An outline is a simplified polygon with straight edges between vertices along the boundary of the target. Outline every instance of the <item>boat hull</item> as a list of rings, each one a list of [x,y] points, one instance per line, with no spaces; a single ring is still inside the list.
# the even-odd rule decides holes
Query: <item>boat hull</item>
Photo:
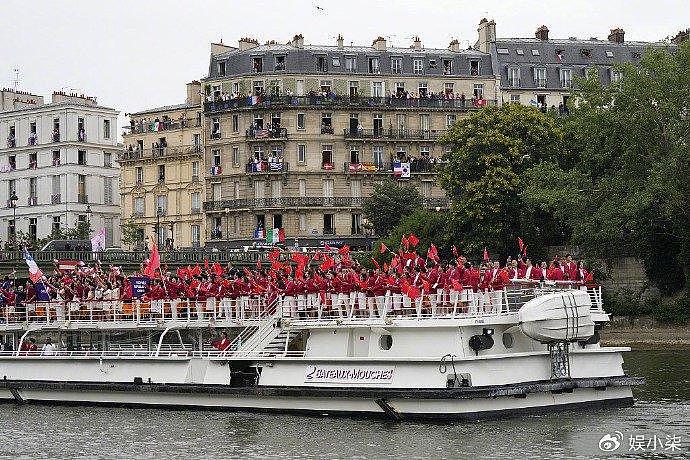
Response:
[[[4,380],[0,386],[0,400],[22,404],[88,405],[205,409],[237,411],[252,411],[286,413],[305,413],[319,415],[356,415],[400,420],[407,419],[476,419],[502,417],[526,413],[538,413],[576,407],[595,407],[628,406],[633,404],[631,386],[642,382],[626,376],[605,378],[547,381],[489,387],[436,389],[313,388],[305,387],[257,387],[235,388],[219,385],[160,384],[24,381]]]

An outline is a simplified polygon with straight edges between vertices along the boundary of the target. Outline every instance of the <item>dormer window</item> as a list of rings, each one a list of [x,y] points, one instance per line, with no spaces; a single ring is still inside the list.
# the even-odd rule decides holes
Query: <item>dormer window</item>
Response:
[[[516,54],[519,55],[524,55],[524,50],[519,48],[516,49]]]
[[[336,57],[338,56],[334,57],[333,57],[331,61],[333,67],[340,67],[340,57]]]
[[[275,56],[275,70],[277,71],[281,71],[285,70],[285,56]]]
[[[497,50],[497,54],[500,54],[505,55],[509,54],[509,50],[506,48],[498,48]]]
[[[316,70],[320,72],[327,72],[328,70],[328,66],[326,56],[317,56],[316,61]]]
[[[607,57],[609,58],[613,58],[614,56],[613,52],[609,50],[605,52]]]
[[[532,49],[531,52],[533,56],[538,56],[540,55],[539,50],[535,49]]]
[[[259,73],[263,72],[263,58],[259,57],[256,57],[252,58],[252,67],[254,72]]]
[[[479,61],[477,60],[470,60],[470,75],[473,76],[478,76],[479,74]]]
[[[379,57],[373,57],[368,59],[368,67],[369,73],[380,73],[379,61]]]
[[[534,68],[534,76],[535,84],[537,87],[544,88],[547,86],[547,75],[546,68],[542,67],[538,68]]]
[[[432,69],[437,67],[437,64],[435,59],[430,59],[429,62],[429,68]]]
[[[357,70],[357,60],[356,56],[346,56],[345,59],[345,70],[348,72],[356,72]]]
[[[453,68],[453,63],[452,59],[444,59],[443,62],[444,75],[448,75],[452,74]]]
[[[226,74],[226,63],[224,62],[218,62],[218,75],[221,76],[225,76]]]

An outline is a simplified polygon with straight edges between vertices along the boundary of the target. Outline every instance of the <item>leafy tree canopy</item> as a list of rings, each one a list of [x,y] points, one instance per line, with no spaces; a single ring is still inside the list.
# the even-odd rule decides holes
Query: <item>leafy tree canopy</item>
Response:
[[[373,194],[364,200],[363,205],[363,212],[365,217],[372,225],[377,235],[381,237],[387,237],[393,228],[405,217],[417,210],[422,208],[423,202],[421,195],[415,186],[397,182],[391,179],[388,179],[374,185]]]

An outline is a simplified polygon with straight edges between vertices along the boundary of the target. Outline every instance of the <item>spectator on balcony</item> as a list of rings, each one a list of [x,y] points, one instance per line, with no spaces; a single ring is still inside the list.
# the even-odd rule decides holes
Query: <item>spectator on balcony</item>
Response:
[[[33,146],[37,144],[37,135],[35,132],[31,132],[28,139],[29,146]]]
[[[78,141],[83,142],[86,140],[86,134],[84,128],[80,128],[78,131]]]
[[[58,142],[60,139],[60,135],[59,128],[57,127],[55,127],[52,134],[53,142]]]
[[[29,163],[29,168],[32,169],[37,169],[37,160],[31,160]]]
[[[16,140],[14,135],[12,134],[10,134],[7,139],[7,146],[10,148],[12,148],[16,146]]]
[[[358,137],[363,137],[364,134],[364,130],[361,124],[362,123],[358,123],[357,127],[357,131]]]

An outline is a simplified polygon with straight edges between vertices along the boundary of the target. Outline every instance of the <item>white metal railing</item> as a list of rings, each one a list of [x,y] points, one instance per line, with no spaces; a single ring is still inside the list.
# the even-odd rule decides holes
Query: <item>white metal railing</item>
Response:
[[[45,353],[40,350],[36,351],[0,351],[0,358],[20,358],[31,357],[51,359],[52,358],[78,358],[87,359],[118,358],[209,358],[228,359],[228,355],[220,350],[190,350],[189,349],[171,347],[158,351],[154,350],[143,349],[121,350],[78,350],[74,351],[70,350],[56,350],[49,353]],[[242,354],[242,358],[265,358],[267,354],[259,352],[247,353]],[[304,356],[304,351],[290,351],[285,353],[281,353],[281,356],[294,357]]]
[[[601,287],[576,287],[573,283],[563,282],[534,283],[528,282],[515,282],[501,290],[439,290],[430,293],[422,292],[416,300],[402,294],[388,292],[379,296],[368,296],[363,292],[345,293],[317,293],[277,297],[267,306],[267,297],[246,296],[235,299],[212,299],[205,301],[183,300],[165,300],[146,302],[99,301],[43,302],[29,303],[19,308],[12,306],[0,307],[0,330],[13,328],[19,330],[62,327],[78,328],[82,326],[119,327],[155,326],[185,323],[206,326],[222,322],[248,326],[231,343],[227,350],[236,350],[252,336],[258,328],[268,329],[274,317],[314,321],[339,319],[356,320],[390,317],[416,319],[441,318],[466,318],[509,315],[517,312],[523,304],[538,296],[567,289],[586,289],[592,301],[592,311],[603,313]]]

